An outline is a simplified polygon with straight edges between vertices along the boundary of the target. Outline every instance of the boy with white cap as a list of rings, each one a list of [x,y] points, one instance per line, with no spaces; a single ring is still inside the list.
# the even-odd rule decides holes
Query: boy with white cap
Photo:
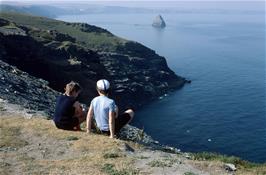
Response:
[[[97,127],[101,132],[101,133],[110,135],[110,138],[114,138],[116,133],[117,134],[120,130],[121,128],[131,121],[134,115],[134,113],[132,109],[130,109],[126,110],[123,114],[119,115],[118,114],[118,109],[113,99],[108,98],[108,94],[110,89],[110,84],[108,80],[102,79],[98,81],[97,80],[96,86],[99,96],[95,97],[91,102],[88,112],[87,117],[87,133],[91,133],[92,119],[94,117]]]

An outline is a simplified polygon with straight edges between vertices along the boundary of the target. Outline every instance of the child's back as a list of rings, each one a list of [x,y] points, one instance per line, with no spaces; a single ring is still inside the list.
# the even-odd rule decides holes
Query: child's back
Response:
[[[115,112],[115,110],[116,106],[114,101],[106,96],[97,96],[99,97],[95,97],[92,101],[91,104],[96,122],[99,129],[103,131],[109,131],[109,112]]]

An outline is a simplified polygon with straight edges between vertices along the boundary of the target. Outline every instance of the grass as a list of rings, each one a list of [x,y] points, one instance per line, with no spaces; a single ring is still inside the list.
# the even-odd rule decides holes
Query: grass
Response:
[[[122,155],[120,155],[117,153],[109,152],[111,153],[104,153],[103,158],[107,159],[110,158],[117,158],[121,156]]]
[[[195,173],[191,172],[185,172],[184,175],[197,175]]]
[[[236,173],[237,174],[249,174],[266,175],[266,163],[262,164],[261,164],[250,162],[234,156],[230,156],[214,153],[206,152],[203,152],[199,153],[192,153],[193,160],[206,161],[217,161],[225,163],[230,163],[234,164],[237,168],[238,169]]]
[[[102,168],[102,171],[108,174],[109,175],[137,175],[139,173],[138,170],[130,169],[126,169],[118,170],[114,168],[116,167],[112,164],[104,164]]]
[[[152,167],[172,167],[172,164],[169,163],[162,160],[154,160],[148,163],[148,165]]]
[[[124,43],[128,41],[127,40],[105,33],[92,32],[86,32],[82,31],[79,27],[76,27],[65,22],[48,18],[29,15],[17,13],[7,12],[1,12],[0,14],[0,18],[5,18],[3,19],[9,20],[19,25],[23,25],[31,27],[33,27],[45,30],[56,30],[60,32],[61,33],[67,34],[71,36],[76,39],[78,43],[85,47],[109,51],[115,51],[118,45],[124,45]]]
[[[131,175],[140,174],[140,171],[133,166],[136,160],[146,161],[150,168],[157,168],[172,167],[180,162],[178,157],[167,157],[148,162],[149,157],[141,156],[135,157],[131,157],[126,154],[122,153],[120,149],[124,147],[125,141],[114,139],[101,135],[95,134],[88,134],[84,132],[65,131],[56,129],[52,121],[40,118],[25,119],[19,116],[12,117],[8,116],[1,116],[0,129],[0,149],[6,151],[0,151],[0,174],[21,174],[22,171],[25,174],[91,174],[100,175],[104,174],[111,175]],[[223,162],[236,164],[237,169],[235,174],[248,175],[256,174],[261,175],[266,175],[266,164],[257,164],[245,161],[235,157],[230,157],[213,153],[197,153],[192,155],[194,160],[185,160],[196,166],[201,166],[203,171],[209,168],[210,172],[214,168],[223,167]],[[141,147],[130,142],[126,142],[136,150]],[[185,174],[190,175],[191,171]]]
[[[15,126],[11,127],[6,126],[2,121],[0,124],[0,132],[1,130],[0,138],[1,142],[0,143],[0,148],[5,147],[13,149],[16,149],[27,145],[29,143],[21,138],[20,137],[21,133],[21,129],[20,128]]]
[[[78,137],[74,136],[70,136],[66,137],[66,140],[71,141],[80,139]]]
[[[148,163],[149,166],[154,167],[172,167],[175,163],[179,163],[179,161],[177,159],[173,158],[163,158],[165,159],[155,160],[154,160]]]
[[[193,154],[194,160],[218,160],[222,162],[231,163],[236,165],[237,166],[241,166],[246,168],[250,168],[258,166],[258,164],[249,162],[245,160],[243,160],[237,157],[233,156],[228,156],[220,154],[214,153],[204,152],[200,152],[202,153],[195,153]]]
[[[132,160],[133,159],[119,153],[118,147],[121,147],[122,141],[111,139],[105,136],[93,134],[88,134],[84,132],[65,131],[57,129],[52,122],[53,121],[38,118],[26,119],[22,117],[7,117],[1,116],[0,128],[1,134],[0,133],[1,140],[0,144],[2,149],[6,149],[9,147],[23,149],[10,150],[6,152],[0,151],[0,157],[1,161],[0,172],[6,172],[6,174],[15,174],[19,173],[30,174],[93,174],[97,175],[104,174],[109,174],[101,169],[104,164],[111,164],[114,166],[112,174],[137,174],[133,167]],[[48,150],[46,156],[41,156],[40,152],[44,150],[44,148]],[[61,148],[63,144],[66,150],[56,152],[56,148]],[[41,150],[37,149],[39,141],[41,144]],[[23,140],[23,138],[30,138],[30,140]]]

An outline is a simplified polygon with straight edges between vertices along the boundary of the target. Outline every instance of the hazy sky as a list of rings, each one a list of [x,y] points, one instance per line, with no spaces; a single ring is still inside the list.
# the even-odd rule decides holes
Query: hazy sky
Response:
[[[91,4],[111,6],[137,7],[152,8],[154,8],[152,9],[167,7],[165,8],[176,8],[176,7],[184,9],[187,8],[198,8],[202,9],[215,8],[238,9],[245,9],[249,10],[258,9],[265,11],[265,0],[164,0],[137,0],[133,1],[127,0],[115,0],[117,1],[111,0],[0,0],[0,4],[2,2],[6,2],[10,4],[12,1],[12,4],[46,4],[50,5],[57,4],[57,5],[64,4],[62,5],[71,4]]]
[[[75,3],[80,2],[91,2],[95,3],[100,2],[114,2],[114,0],[96,0],[98,1],[92,0],[77,0],[79,1],[73,0],[55,0],[57,1],[49,0],[0,0],[0,2],[6,1],[7,2],[29,2],[33,3],[42,2],[71,2]],[[178,2],[195,1],[199,2],[200,1],[216,2],[220,1],[233,2],[237,1],[240,2],[247,2],[264,1],[266,0],[167,0],[167,1]],[[163,0],[133,0],[135,1],[129,0],[119,0],[115,2],[128,2],[132,3],[137,2],[155,2],[153,1],[167,2]]]

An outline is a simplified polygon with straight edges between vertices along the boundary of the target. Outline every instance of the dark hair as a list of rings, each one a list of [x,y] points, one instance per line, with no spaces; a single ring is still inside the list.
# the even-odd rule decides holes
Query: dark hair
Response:
[[[78,92],[82,90],[81,85],[80,87],[79,83],[72,81],[66,85],[65,89],[65,93],[69,95],[73,95],[74,92]]]

